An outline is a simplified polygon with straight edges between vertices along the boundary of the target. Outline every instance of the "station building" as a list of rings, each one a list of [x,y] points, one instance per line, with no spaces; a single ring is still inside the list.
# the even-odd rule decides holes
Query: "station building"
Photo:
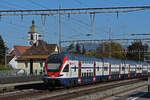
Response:
[[[30,74],[42,74],[46,59],[48,56],[54,53],[58,53],[58,48],[57,44],[48,44],[46,41],[42,40],[39,39],[39,34],[37,29],[37,25],[36,27],[35,23],[33,19],[32,24],[29,29],[28,36],[28,46],[14,46],[14,47],[11,53],[15,56],[14,57],[11,61],[11,63],[14,63],[16,69],[19,69],[24,71],[25,73]]]

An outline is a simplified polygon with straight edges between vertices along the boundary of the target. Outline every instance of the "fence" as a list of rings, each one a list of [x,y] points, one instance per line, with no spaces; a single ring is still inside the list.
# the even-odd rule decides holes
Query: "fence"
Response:
[[[33,74],[30,74],[27,69],[26,71],[24,70],[0,70],[0,84],[13,83],[23,82],[32,81],[42,81],[43,76],[40,70],[34,71]]]
[[[28,70],[22,70],[17,69],[13,70],[0,70],[0,77],[6,77],[19,76],[29,76],[30,75],[30,71]],[[33,71],[33,74],[31,75],[42,75],[43,73],[43,71],[41,70],[37,70]]]

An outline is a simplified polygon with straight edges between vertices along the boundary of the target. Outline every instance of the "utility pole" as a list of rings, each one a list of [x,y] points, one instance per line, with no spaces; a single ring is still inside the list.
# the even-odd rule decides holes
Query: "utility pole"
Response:
[[[111,26],[108,33],[109,35],[109,58],[111,58],[111,35],[110,37],[111,33]]]
[[[58,31],[59,37],[59,54],[61,51],[61,14],[60,13],[61,5],[59,5],[59,12],[58,21],[59,27],[58,25],[59,29]]]
[[[5,68],[7,65],[7,48],[5,46]]]

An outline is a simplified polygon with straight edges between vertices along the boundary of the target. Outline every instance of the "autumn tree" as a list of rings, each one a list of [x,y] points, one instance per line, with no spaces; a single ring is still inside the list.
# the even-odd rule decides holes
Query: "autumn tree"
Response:
[[[76,47],[75,52],[77,54],[81,54],[81,48],[79,43],[76,43]]]
[[[111,43],[106,42],[99,44],[101,45],[97,48],[96,52],[96,56],[101,57],[103,57],[108,58],[109,56],[109,52],[111,52],[110,55],[111,53],[111,58],[122,59],[126,58],[124,57],[124,53],[122,52],[123,50],[122,46],[120,46],[122,45],[113,41],[111,41]]]
[[[4,64],[5,54],[6,48],[3,40],[1,36],[0,37],[0,64]]]
[[[72,43],[68,46],[67,51],[67,52],[72,53],[74,48],[74,44]]]
[[[142,42],[140,41],[136,41],[134,42],[130,45],[127,47],[127,52],[126,56],[128,60],[133,60],[140,61],[144,61],[145,55],[144,56],[145,52],[149,51],[148,50],[148,45],[146,44],[142,44]]]
[[[82,55],[86,54],[86,50],[83,44],[82,49],[81,55],[82,53]]]

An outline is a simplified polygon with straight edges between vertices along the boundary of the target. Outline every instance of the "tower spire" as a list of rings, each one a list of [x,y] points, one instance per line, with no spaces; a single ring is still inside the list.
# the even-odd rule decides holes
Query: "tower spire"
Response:
[[[32,20],[32,24],[29,29],[28,36],[28,45],[31,46],[38,41],[39,37],[37,27],[35,24],[35,22],[36,21]]]

